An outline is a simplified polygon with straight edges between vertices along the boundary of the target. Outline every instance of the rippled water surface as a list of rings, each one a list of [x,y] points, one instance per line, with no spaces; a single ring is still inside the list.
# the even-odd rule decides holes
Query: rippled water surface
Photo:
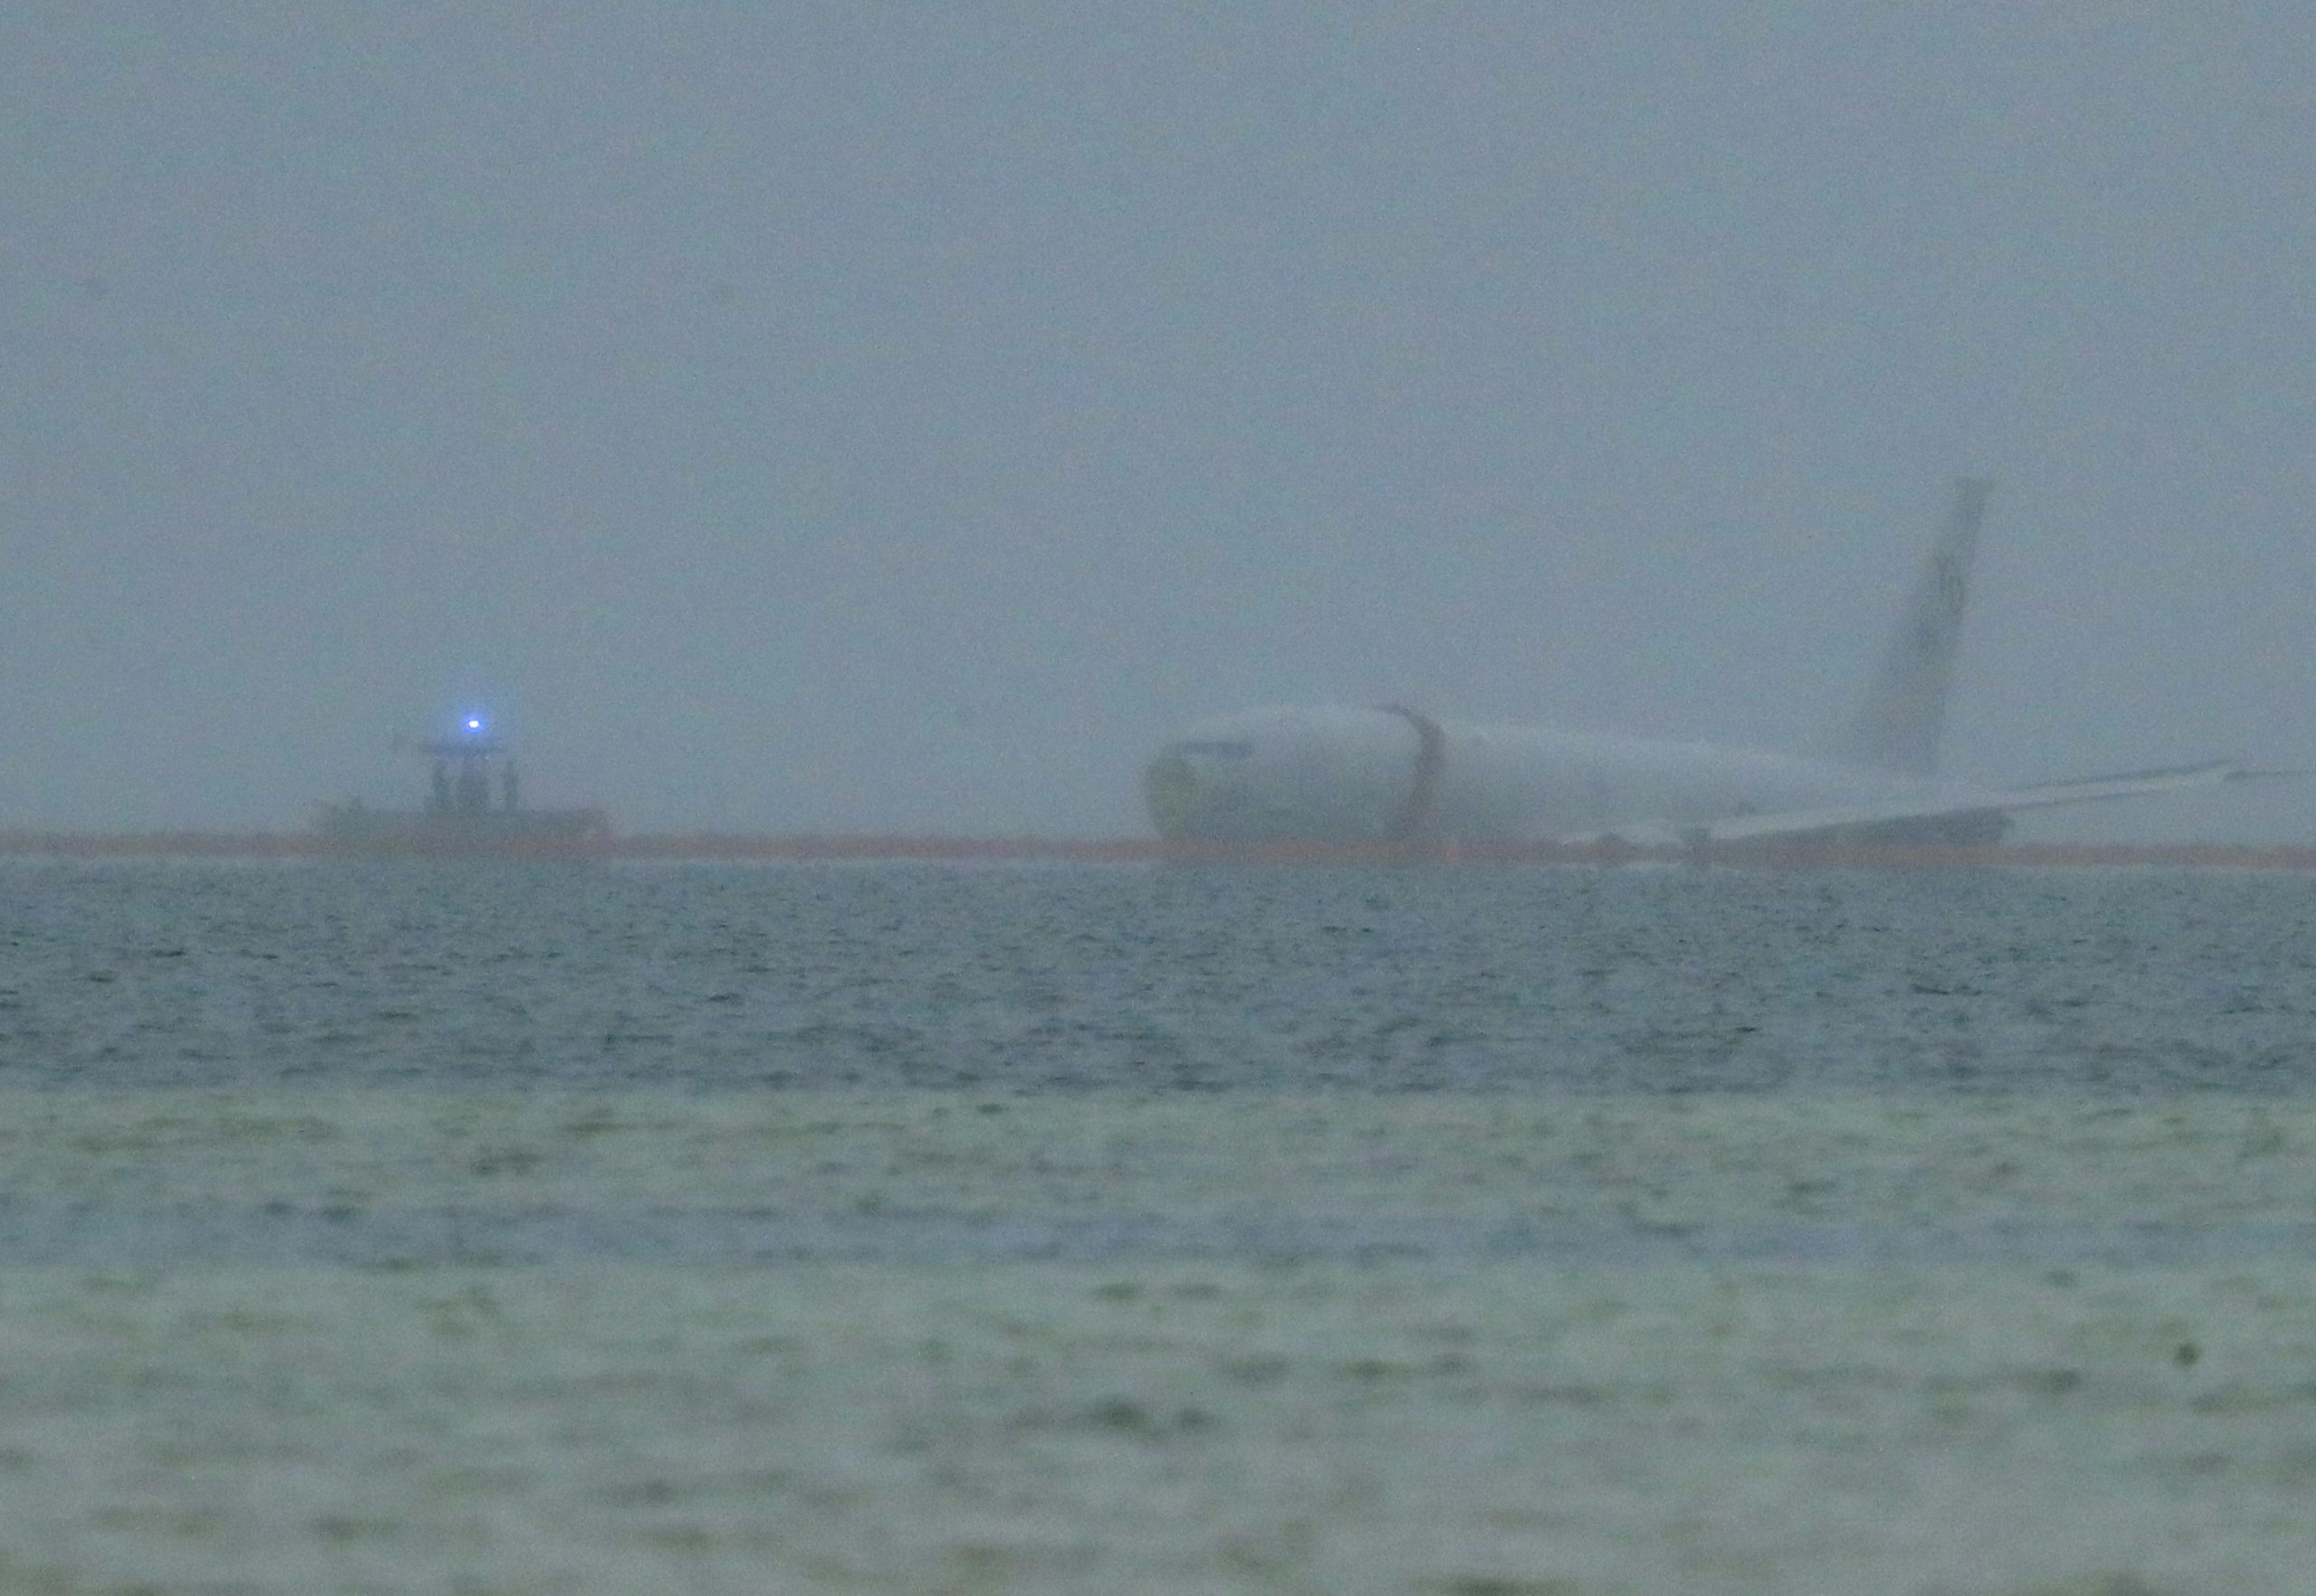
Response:
[[[2294,875],[2123,871],[1837,872],[1648,869],[1262,871],[1121,869],[14,867],[0,869],[7,964],[0,974],[0,1082],[114,1086],[311,1084],[953,1088],[1017,1093],[1074,1090],[2082,1091],[2137,1097],[2197,1091],[2297,1095],[2316,1083],[2316,884]]]
[[[2257,873],[772,868],[432,868],[0,864],[0,1591],[1381,1591],[1464,1596],[1732,1591],[2112,1596],[2304,1589],[2316,1551],[2316,880]]]

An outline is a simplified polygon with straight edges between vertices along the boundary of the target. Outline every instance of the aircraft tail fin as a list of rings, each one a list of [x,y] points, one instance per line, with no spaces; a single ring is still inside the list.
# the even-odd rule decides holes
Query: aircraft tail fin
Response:
[[[1896,630],[1857,709],[1831,743],[1827,754],[1839,762],[1894,774],[1926,777],[1934,774],[1957,646],[1968,596],[1971,565],[1991,485],[1981,479],[1959,480],[1951,513],[1907,598]]]

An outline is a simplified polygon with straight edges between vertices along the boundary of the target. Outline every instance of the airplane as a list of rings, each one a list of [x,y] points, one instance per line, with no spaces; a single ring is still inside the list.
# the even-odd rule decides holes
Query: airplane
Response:
[[[1552,727],[1442,721],[1411,707],[1265,707],[1204,719],[1182,730],[1144,769],[1142,790],[1153,827],[1168,845],[1514,846],[1548,844],[1697,849],[1727,844],[1975,847],[1999,841],[2021,811],[2177,791],[2273,774],[2223,761],[2025,785],[1998,786],[1941,780],[1935,765],[1989,482],[1968,478],[1957,483],[1951,513],[1905,601],[1896,628],[1852,717],[1811,756]]]

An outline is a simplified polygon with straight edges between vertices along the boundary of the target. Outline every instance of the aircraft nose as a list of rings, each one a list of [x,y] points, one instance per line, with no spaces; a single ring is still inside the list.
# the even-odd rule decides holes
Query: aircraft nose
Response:
[[[1199,780],[1188,759],[1179,753],[1168,753],[1153,761],[1144,772],[1143,784],[1145,804],[1154,828],[1162,839],[1172,841],[1182,836],[1189,829],[1199,802]]]

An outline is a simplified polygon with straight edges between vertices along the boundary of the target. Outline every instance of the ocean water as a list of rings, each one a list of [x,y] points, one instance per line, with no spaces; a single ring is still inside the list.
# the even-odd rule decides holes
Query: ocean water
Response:
[[[17,862],[0,866],[0,1591],[1398,1591],[1499,1596],[1631,1591],[2192,1592],[2308,1589],[2316,1531],[2316,880],[2257,872],[424,867]]]
[[[2095,1093],[2126,1099],[2207,1091],[2287,1096],[2316,1089],[2316,884],[2299,875],[2141,870],[1844,872],[1565,869],[1409,870],[1069,869],[15,865],[0,873],[7,964],[0,974],[0,1084],[154,1088],[327,1085],[726,1090],[936,1088],[1010,1095],[1108,1091]]]

